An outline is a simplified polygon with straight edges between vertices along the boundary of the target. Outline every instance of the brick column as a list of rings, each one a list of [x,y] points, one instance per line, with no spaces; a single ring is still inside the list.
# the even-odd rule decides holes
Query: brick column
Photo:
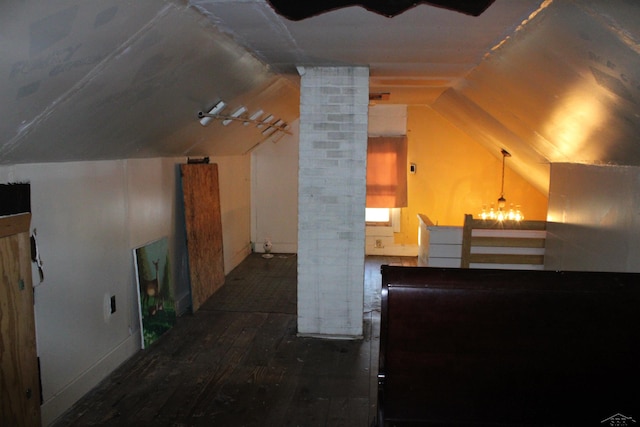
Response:
[[[353,338],[362,337],[363,331],[365,227],[366,165],[369,70],[365,67],[312,67],[300,69],[301,79],[300,131],[298,205],[298,331],[299,335]]]

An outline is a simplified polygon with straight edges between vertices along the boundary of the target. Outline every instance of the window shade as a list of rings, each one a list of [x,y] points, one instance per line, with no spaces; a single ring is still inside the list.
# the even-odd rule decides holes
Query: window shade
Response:
[[[407,140],[405,135],[398,137],[368,137],[366,187],[366,208],[391,208],[407,206]]]

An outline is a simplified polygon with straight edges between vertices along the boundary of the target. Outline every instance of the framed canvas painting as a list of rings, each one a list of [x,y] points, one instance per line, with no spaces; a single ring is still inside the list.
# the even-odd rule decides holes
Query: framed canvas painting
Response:
[[[134,255],[137,283],[139,314],[143,349],[148,347],[173,326],[176,322],[175,300],[168,251],[168,239],[165,237],[138,248],[134,249]]]

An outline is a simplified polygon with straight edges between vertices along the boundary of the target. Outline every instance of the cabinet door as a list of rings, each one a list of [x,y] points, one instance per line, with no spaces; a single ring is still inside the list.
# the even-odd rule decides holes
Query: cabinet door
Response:
[[[40,401],[33,301],[33,292],[31,276],[29,229],[29,214],[0,217],[0,400],[0,426],[40,426]]]

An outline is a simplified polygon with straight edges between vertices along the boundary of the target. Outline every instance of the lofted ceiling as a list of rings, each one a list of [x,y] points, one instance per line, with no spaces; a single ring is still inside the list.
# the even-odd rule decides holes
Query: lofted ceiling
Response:
[[[430,106],[499,157],[501,147],[511,152],[510,166],[546,194],[550,162],[640,165],[640,1],[628,0],[497,0],[477,17],[421,3],[390,19],[359,6],[337,9],[295,22],[278,15],[266,0],[102,0],[96,3],[77,0],[6,0],[0,3],[0,117],[0,164],[131,158],[136,157],[222,155],[245,153],[267,138],[255,121],[200,124],[197,112],[208,111],[221,100],[227,105],[220,113],[228,116],[242,106],[247,109],[240,117],[254,117],[258,122],[270,115],[289,124],[298,116],[299,66],[360,65],[370,66],[370,92],[388,94],[388,99],[371,102]]]

